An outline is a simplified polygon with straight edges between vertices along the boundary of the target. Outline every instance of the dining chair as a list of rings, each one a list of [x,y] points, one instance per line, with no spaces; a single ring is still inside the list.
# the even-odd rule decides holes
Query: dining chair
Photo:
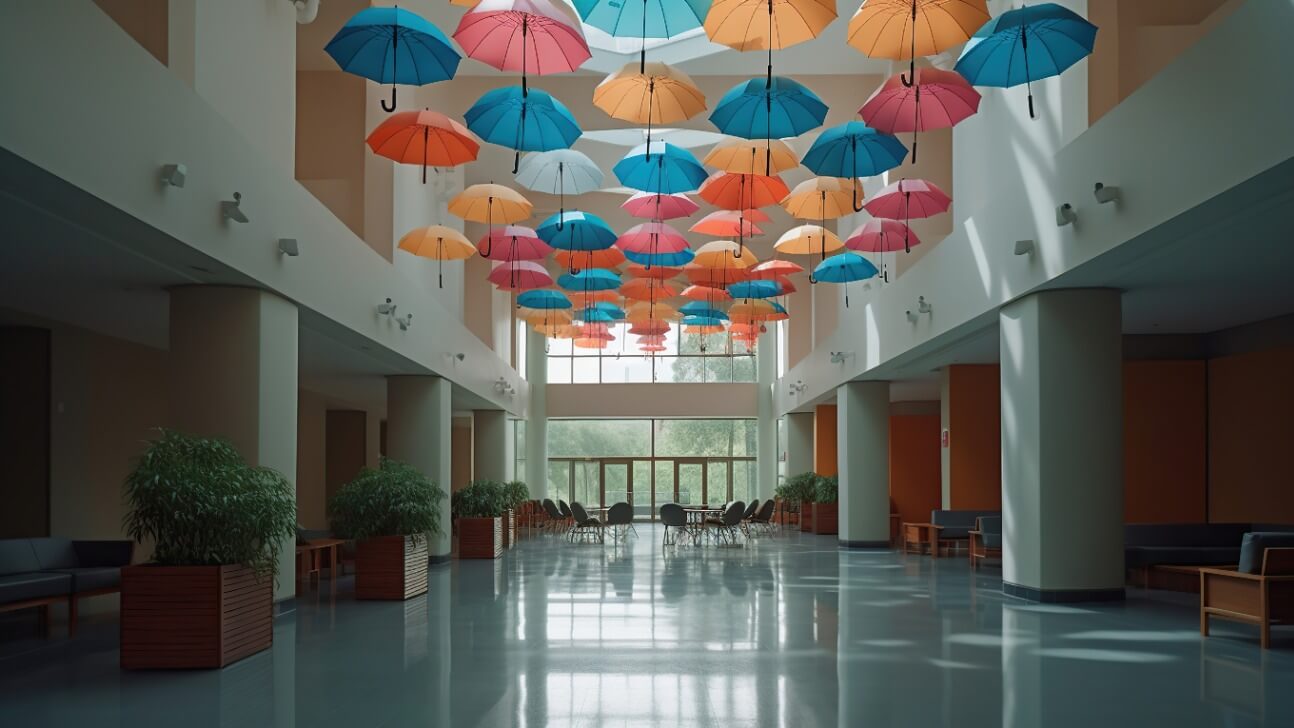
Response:
[[[716,543],[722,539],[726,539],[735,544],[740,525],[745,511],[745,504],[740,501],[734,501],[717,517],[713,516],[706,519],[706,524],[710,526]]]
[[[612,505],[608,510],[607,514],[606,527],[613,527],[615,539],[626,538],[631,530],[636,534],[636,530],[633,525],[634,514],[632,506],[626,502],[619,502]]]
[[[598,518],[589,516],[583,505],[577,502],[572,502],[569,507],[573,517],[573,525],[568,537],[573,541],[580,537],[596,537],[600,543],[604,543],[605,539],[604,524]]]
[[[664,528],[662,539],[662,545],[677,544],[680,537],[686,538],[688,534],[687,514],[681,505],[674,503],[665,503],[659,509],[660,518]],[[671,528],[675,529],[673,537],[671,540]]]
[[[555,533],[564,519],[560,510],[557,506],[551,499],[545,498],[542,502],[542,507],[548,519],[544,524],[544,529],[550,533]]]
[[[563,522],[565,529],[564,533],[569,536],[575,525],[573,512],[570,506],[563,500],[559,499],[557,503]]]

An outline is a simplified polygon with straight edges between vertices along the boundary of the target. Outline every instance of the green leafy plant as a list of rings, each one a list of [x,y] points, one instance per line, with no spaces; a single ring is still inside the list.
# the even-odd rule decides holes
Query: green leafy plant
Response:
[[[502,482],[491,480],[475,480],[453,494],[451,501],[451,511],[454,518],[490,518],[501,517],[509,507],[509,498],[506,487]]]
[[[507,482],[504,486],[508,501],[508,507],[516,509],[530,499],[528,487],[526,483],[522,481],[515,480]]]
[[[828,504],[837,502],[838,498],[838,476],[834,475],[830,476],[822,476],[818,477],[814,494],[814,503]]]
[[[783,499],[790,502],[811,503],[815,500],[819,476],[812,472],[805,472],[789,477],[780,488],[784,492],[780,494]]]
[[[153,560],[162,565],[184,566],[245,564],[259,575],[277,575],[280,544],[294,537],[296,526],[296,497],[291,483],[273,468],[249,466],[231,444],[222,440],[203,438],[163,429],[138,459],[123,486],[128,508],[124,521],[126,533],[137,542],[154,541]]]
[[[340,538],[360,540],[386,536],[410,536],[420,538],[427,534],[440,534],[441,501],[446,497],[444,491],[419,471],[408,464],[383,457],[378,469],[364,468],[355,479],[341,488],[329,501],[328,510],[333,532]]]

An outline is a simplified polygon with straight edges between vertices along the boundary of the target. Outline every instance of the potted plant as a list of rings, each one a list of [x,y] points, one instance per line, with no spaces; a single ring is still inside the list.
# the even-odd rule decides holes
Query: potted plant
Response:
[[[189,668],[219,668],[270,647],[272,641],[273,585],[278,569],[280,549],[294,538],[296,526],[296,498],[291,482],[273,469],[249,466],[228,442],[165,430],[149,444],[124,483],[124,494],[128,510],[124,523],[127,534],[139,543],[153,542],[152,562],[121,569],[120,665],[127,669]]]
[[[838,534],[838,475],[818,477],[814,493],[812,510],[814,531],[819,534]]]
[[[493,559],[499,557],[503,552],[502,518],[509,506],[504,485],[498,481],[486,480],[476,480],[454,493],[452,499],[452,512],[459,538],[459,558],[482,558]]]
[[[799,521],[800,529],[805,532],[814,532],[813,511],[813,503],[819,476],[812,472],[803,472],[788,478],[785,485],[787,500],[799,504]]]
[[[507,482],[503,486],[508,507],[505,513],[505,521],[503,527],[503,539],[505,549],[516,544],[518,533],[518,512],[529,499],[528,486],[522,481],[515,480]]]
[[[425,593],[428,585],[427,536],[440,534],[441,502],[446,496],[436,484],[410,465],[383,456],[377,469],[365,468],[329,500],[328,509],[332,530],[337,537],[356,541],[356,599],[403,600]]]

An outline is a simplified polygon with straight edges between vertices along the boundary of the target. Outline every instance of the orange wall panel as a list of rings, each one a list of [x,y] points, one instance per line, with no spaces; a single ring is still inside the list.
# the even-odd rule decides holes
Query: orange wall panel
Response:
[[[893,506],[903,522],[926,522],[932,510],[940,508],[941,502],[940,457],[940,414],[921,415],[891,415],[890,420],[890,495]]]
[[[950,508],[958,510],[1001,509],[1000,375],[998,365],[954,365],[949,368],[950,407],[949,416]]]
[[[1216,522],[1241,522],[1294,523],[1294,489],[1291,485],[1290,449],[1294,439],[1294,375],[1294,348],[1223,357],[1210,360],[1208,367],[1209,497],[1209,520]]]
[[[1181,523],[1206,521],[1207,486],[1206,453],[1208,435],[1206,361],[1133,361],[1124,364],[1124,457],[1125,523]]]
[[[814,435],[814,473],[825,476],[836,475],[838,471],[837,448],[837,407],[833,405],[818,405],[815,410]]]

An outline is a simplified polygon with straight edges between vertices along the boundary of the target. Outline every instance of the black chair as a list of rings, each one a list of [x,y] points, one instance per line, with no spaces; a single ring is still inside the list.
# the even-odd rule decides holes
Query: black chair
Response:
[[[772,533],[773,527],[773,517],[775,510],[776,502],[770,499],[764,502],[757,512],[749,518],[749,522],[752,529],[757,528],[767,533]]]
[[[572,541],[580,537],[595,537],[600,543],[604,543],[605,534],[602,521],[597,518],[589,516],[583,506],[577,502],[572,502],[569,507],[573,517],[573,525],[569,533],[569,537]]]
[[[659,513],[664,529],[662,540],[662,545],[677,544],[680,535],[685,538],[689,536],[686,512],[681,505],[674,503],[667,503],[660,506]],[[674,536],[671,540],[670,533],[671,528],[676,530]]]
[[[558,507],[567,535],[573,530],[575,524],[574,517],[571,507],[563,500],[559,499],[557,502]]]
[[[726,508],[720,516],[707,518],[705,522],[716,541],[726,539],[731,543],[736,543],[736,539],[745,510],[745,504],[740,501],[734,501]]]
[[[633,525],[634,514],[632,506],[626,502],[614,503],[608,510],[606,526],[611,527],[616,538],[627,538],[628,532],[633,531],[636,535],[636,530]]]
[[[544,498],[541,505],[547,516],[547,521],[544,525],[545,529],[555,533],[565,519],[562,513],[555,503],[550,499]]]
[[[749,537],[750,533],[749,527],[751,520],[758,511],[761,503],[759,499],[754,499],[748,504],[743,513],[740,525],[741,530]]]

